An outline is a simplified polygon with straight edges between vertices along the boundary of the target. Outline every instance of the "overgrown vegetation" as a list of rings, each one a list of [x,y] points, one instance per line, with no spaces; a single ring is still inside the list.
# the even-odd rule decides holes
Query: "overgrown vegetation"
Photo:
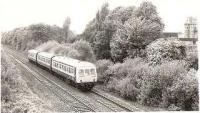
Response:
[[[38,113],[49,112],[51,112],[44,108],[45,106],[45,104],[34,94],[31,91],[24,80],[21,77],[21,72],[17,69],[15,65],[2,50],[1,52],[1,112],[4,113],[10,113],[29,112],[33,112],[37,111]]]
[[[40,24],[34,25],[30,25],[29,27],[19,28],[3,34],[2,41],[5,44],[11,45],[17,49],[26,50],[37,47],[38,50],[66,56],[95,63],[97,67],[98,77],[98,83],[101,85],[105,85],[108,90],[116,93],[125,98],[130,99],[139,103],[150,106],[162,107],[171,110],[199,110],[198,103],[199,105],[199,97],[197,73],[198,67],[198,59],[196,46],[189,47],[185,45],[179,40],[175,38],[161,38],[164,27],[161,19],[158,14],[155,6],[150,2],[144,2],[138,7],[133,6],[127,7],[118,7],[110,11],[108,4],[104,4],[100,10],[96,14],[95,18],[89,22],[83,33],[76,36],[69,30],[70,20],[68,17],[65,21],[62,28]],[[6,86],[4,92],[9,93]]]
[[[2,34],[2,37],[1,42],[4,44],[9,45],[18,50],[27,50],[32,49],[50,40],[55,40],[60,43],[72,42],[74,37],[75,37],[74,33],[67,28],[70,26],[66,27],[68,25],[70,25],[64,23],[63,28],[61,28],[57,26],[52,26],[44,24],[36,24],[30,25],[26,27],[17,28],[11,31],[6,32]]]
[[[128,57],[128,56],[133,58],[139,56],[143,56],[143,52],[146,46],[147,45],[154,40],[161,37],[162,31],[164,27],[164,25],[161,20],[156,10],[156,7],[150,2],[143,2],[137,9],[135,6],[127,7],[118,7],[112,10],[108,10],[108,4],[104,4],[101,9],[97,12],[96,16],[87,26],[85,30],[82,34],[83,37],[92,44],[93,49],[97,59],[110,59],[116,62],[119,61],[123,61],[124,58]]]
[[[104,83],[108,82],[109,78],[109,76],[107,76],[106,71],[107,71],[109,67],[113,66],[115,64],[113,62],[109,60],[103,59],[104,60],[99,60],[96,62],[98,77],[98,82],[103,83]]]
[[[198,94],[198,78],[196,74],[196,70],[188,67],[189,66],[187,62],[183,60],[174,60],[160,64],[160,65],[153,66],[146,62],[141,58],[136,58],[134,59],[127,59],[122,63],[117,63],[112,66],[109,66],[104,75],[105,80],[110,80],[106,83],[104,82],[107,88],[111,91],[116,93],[125,98],[133,100],[145,105],[152,106],[169,108],[171,110],[198,110],[198,105],[199,101]],[[104,66],[107,67],[107,65]]]
[[[162,38],[158,39],[147,46],[146,50],[147,56],[148,61],[152,63],[150,64],[159,64],[163,62],[174,60],[180,60],[185,58],[186,56],[186,48],[181,41],[175,38],[171,38],[163,39],[165,38]]]

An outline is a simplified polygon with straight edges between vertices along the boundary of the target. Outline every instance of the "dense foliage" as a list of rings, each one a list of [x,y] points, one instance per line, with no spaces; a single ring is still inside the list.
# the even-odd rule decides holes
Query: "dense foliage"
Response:
[[[179,40],[174,38],[170,38],[164,39],[165,38],[161,38],[157,40],[148,45],[146,50],[147,52],[147,59],[153,64],[159,64],[166,61],[175,60],[180,60],[185,58],[186,56],[186,48]]]
[[[104,60],[99,60],[96,62],[98,77],[98,82],[103,83],[107,82],[109,80],[109,76],[107,76],[106,72],[111,65],[112,67],[114,63],[109,60],[103,59]]]
[[[160,37],[164,26],[160,18],[157,13],[156,8],[151,2],[145,2],[141,4],[141,6],[137,8],[133,6],[131,7],[118,7],[112,10],[109,10],[107,4],[104,5],[101,9],[96,15],[96,16],[87,26],[85,30],[82,35],[86,40],[93,44],[93,49],[97,58],[97,59],[101,59],[105,58],[107,59],[111,59],[116,62],[117,61],[123,61],[124,58],[129,57],[141,56],[144,54],[143,51],[148,44],[154,40]]]
[[[28,86],[26,82],[22,78],[22,74],[21,72],[14,63],[5,52],[1,50],[1,113],[14,113],[31,112],[35,112],[37,111],[38,113],[51,112],[47,107],[49,107],[35,94],[34,94]]]
[[[142,57],[145,55],[144,51],[145,48],[148,44],[156,39],[160,38],[162,31],[164,26],[162,22],[161,23],[161,19],[158,15],[155,6],[153,5],[149,2],[144,2],[135,11],[133,16],[126,21],[123,26],[120,27],[114,35],[111,42],[111,54],[114,61],[121,61],[128,56],[133,58],[138,56]]]
[[[116,93],[125,98],[127,98],[145,105],[168,108],[170,110],[198,110],[199,99],[198,82],[197,75],[198,65],[197,46],[192,46],[190,47],[183,44],[179,39],[173,38],[161,38],[164,27],[161,19],[158,14],[155,6],[150,2],[144,2],[138,7],[133,6],[129,7],[118,7],[112,10],[109,9],[109,5],[107,3],[103,5],[96,15],[94,19],[88,23],[83,33],[76,36],[69,30],[70,20],[68,17],[65,21],[62,28],[41,24],[32,25],[22,28],[18,28],[12,31],[3,34],[2,42],[21,50],[26,50],[37,47],[38,50],[66,56],[95,63],[97,67],[98,79],[98,83],[105,86],[110,91]]]
[[[9,45],[18,50],[28,50],[36,47],[50,40],[55,40],[59,42],[60,43],[64,43],[73,40],[73,39],[75,36],[71,31],[64,26],[64,28],[61,28],[57,26],[52,26],[44,24],[35,24],[25,27],[17,28],[11,31],[5,32],[2,35],[1,43]],[[64,24],[65,26],[65,23]],[[68,37],[65,37],[66,36]]]
[[[132,100],[137,101],[145,105],[163,107],[168,108],[171,110],[198,110],[198,105],[199,101],[198,96],[198,78],[196,74],[196,70],[188,68],[188,63],[183,60],[181,61],[175,60],[155,66],[150,66],[147,62],[143,62],[142,58],[136,58],[134,59],[127,59],[122,63],[118,63],[113,65],[108,68],[106,76],[110,78],[107,84],[107,88],[111,90],[109,91],[115,92],[124,97]]]

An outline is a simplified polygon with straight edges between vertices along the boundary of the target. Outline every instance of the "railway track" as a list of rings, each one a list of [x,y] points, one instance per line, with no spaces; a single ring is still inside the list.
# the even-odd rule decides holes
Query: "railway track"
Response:
[[[112,99],[111,100],[108,96],[101,93],[100,92],[99,90],[95,89],[94,88],[91,92],[109,101],[113,103],[114,104],[115,104],[121,108],[122,108],[126,111],[128,112],[132,112],[136,110],[138,111],[142,111],[140,110],[138,109],[140,108],[133,107],[135,108],[131,107],[127,107],[130,106],[125,104],[126,103],[122,103],[116,100]]]
[[[74,111],[79,112],[94,112],[96,111],[85,103],[83,102],[78,98],[69,92],[67,91],[59,85],[45,77],[46,76],[40,75],[44,78],[50,83],[52,84],[66,93],[74,99],[74,100],[79,101],[75,104],[77,105],[70,105]],[[56,96],[60,98],[60,100],[64,102],[65,103],[69,103],[67,98],[66,100],[65,97],[61,96],[57,91],[59,90],[56,91],[52,90],[53,89],[48,86],[50,85],[45,84],[43,80],[40,80],[42,79],[38,77],[36,73],[31,70],[31,69],[26,66],[27,65],[17,59],[9,53],[10,58],[11,57],[22,66],[33,75],[33,77],[37,79],[42,84],[52,91]],[[82,105],[82,106],[79,104],[80,102]]]
[[[11,55],[11,57],[12,57],[19,63],[31,73],[32,73],[37,80],[41,82],[44,82],[36,75],[39,75],[58,88],[66,93],[74,99],[83,105],[83,106],[80,107],[80,104],[79,106],[75,105],[76,106],[72,105],[71,105],[73,109],[77,112],[86,112],[90,111],[95,112],[95,110],[92,105],[91,105],[88,103],[83,102],[82,98],[77,97],[72,93],[68,91],[66,91],[66,89],[61,86],[48,78],[44,75],[37,71],[38,72],[31,71],[33,70],[27,67],[29,66],[25,66],[27,65],[22,61],[17,60],[19,59],[14,58],[15,57]],[[112,111],[125,111],[129,112],[134,111],[139,109],[137,108],[127,107],[127,106],[123,104],[118,101],[118,102],[109,98],[98,91],[99,90],[94,89],[90,92],[93,93],[95,95],[100,97],[100,98],[104,99],[103,101],[97,100],[96,101],[104,106],[108,108]],[[56,92],[54,92],[55,95],[59,97],[62,101],[66,103],[67,100],[62,96],[60,95]],[[115,105],[115,107],[107,102],[102,102],[105,101],[105,100],[110,102],[111,103]],[[25,58],[22,59],[25,60]]]

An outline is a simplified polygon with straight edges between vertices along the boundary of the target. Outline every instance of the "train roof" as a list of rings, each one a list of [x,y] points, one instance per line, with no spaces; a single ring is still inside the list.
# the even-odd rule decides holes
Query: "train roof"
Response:
[[[76,67],[87,67],[87,66],[91,67],[95,67],[96,66],[92,63],[88,62],[75,59],[69,57],[61,56],[55,56],[53,59],[53,60],[64,63],[65,64]]]
[[[48,58],[53,58],[51,57],[56,56],[52,53],[42,52],[40,52],[37,54]]]
[[[33,50],[28,50],[28,53],[36,53],[40,51],[37,50],[31,49]]]

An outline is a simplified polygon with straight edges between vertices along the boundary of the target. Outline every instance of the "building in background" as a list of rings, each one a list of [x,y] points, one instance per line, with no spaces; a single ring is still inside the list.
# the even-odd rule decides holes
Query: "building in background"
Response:
[[[179,32],[164,32],[163,35],[164,38],[169,38],[173,37],[178,38],[178,36]]]
[[[193,17],[188,17],[184,25],[185,29],[184,34],[184,38],[198,38],[197,22],[197,19]]]
[[[186,20],[185,24],[184,25],[184,33],[180,32],[164,32],[163,34],[163,38],[171,38],[171,37],[175,38],[179,38],[179,40],[180,40],[186,45],[196,45],[196,43],[198,40],[198,34],[197,23],[197,19],[193,17],[188,17]]]
[[[187,45],[196,45],[196,44],[198,40],[198,34],[197,23],[197,19],[193,17],[188,17],[184,25],[184,35],[179,35],[179,37],[177,37]]]

